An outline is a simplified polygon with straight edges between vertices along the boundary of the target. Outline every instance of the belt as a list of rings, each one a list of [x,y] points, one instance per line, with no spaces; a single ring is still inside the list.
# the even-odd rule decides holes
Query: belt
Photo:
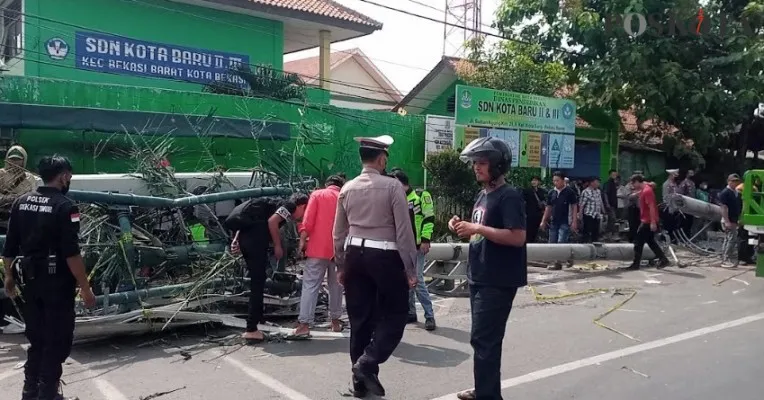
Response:
[[[348,237],[345,244],[345,247],[350,246],[365,248],[370,248],[382,250],[397,250],[397,246],[395,242],[383,241],[378,240],[366,239],[355,237]]]

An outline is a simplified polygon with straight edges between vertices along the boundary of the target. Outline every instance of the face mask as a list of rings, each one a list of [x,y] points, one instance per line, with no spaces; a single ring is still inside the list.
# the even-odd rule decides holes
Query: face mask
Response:
[[[67,181],[67,183],[63,186],[61,190],[62,194],[66,195],[68,192],[70,187],[71,181]]]

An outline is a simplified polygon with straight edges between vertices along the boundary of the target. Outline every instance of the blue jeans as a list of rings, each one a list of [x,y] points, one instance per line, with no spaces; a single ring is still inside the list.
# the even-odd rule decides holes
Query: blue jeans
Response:
[[[553,223],[549,225],[549,243],[568,243],[570,234],[570,227],[568,223],[562,224],[557,224]]]
[[[470,298],[472,322],[470,343],[474,351],[474,378],[476,399],[483,400],[501,400],[501,367],[502,345],[508,320],[514,299],[518,289],[476,285],[470,285]]]
[[[409,314],[416,316],[415,295],[424,309],[424,314],[425,318],[434,318],[433,305],[426,285],[424,281],[423,271],[425,260],[425,255],[420,251],[417,252],[417,285],[409,291]]]

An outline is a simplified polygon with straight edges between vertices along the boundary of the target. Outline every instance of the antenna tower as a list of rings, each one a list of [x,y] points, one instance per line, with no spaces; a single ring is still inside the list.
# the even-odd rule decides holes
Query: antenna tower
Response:
[[[444,24],[443,45],[443,56],[465,57],[467,50],[465,44],[469,41],[481,36],[478,32],[482,31],[482,0],[445,0]],[[458,28],[452,25],[456,25],[462,28]]]

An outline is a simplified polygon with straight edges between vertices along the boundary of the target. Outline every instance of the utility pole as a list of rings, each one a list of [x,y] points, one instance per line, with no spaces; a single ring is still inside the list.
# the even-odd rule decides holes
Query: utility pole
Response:
[[[447,56],[464,57],[468,49],[465,45],[467,42],[480,36],[478,32],[482,31],[482,0],[445,0],[443,44],[443,56]],[[463,28],[457,28],[452,25],[456,25]]]

